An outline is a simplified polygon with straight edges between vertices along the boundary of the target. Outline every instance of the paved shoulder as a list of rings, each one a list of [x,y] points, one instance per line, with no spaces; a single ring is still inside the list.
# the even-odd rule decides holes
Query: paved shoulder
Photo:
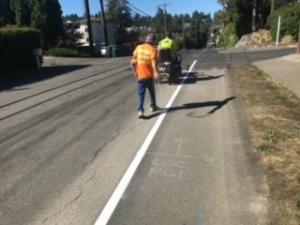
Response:
[[[216,63],[215,59],[221,55],[210,56],[211,60],[204,62],[186,82],[179,97],[171,108],[137,173],[121,201],[109,223],[111,225],[152,225],[157,224],[172,225],[176,224],[181,225],[197,224],[202,225],[216,225],[267,224],[267,190],[263,175],[258,158],[252,150],[248,134],[248,128],[239,103],[232,89],[230,81],[224,69],[217,69],[213,67],[212,62]]]
[[[268,74],[284,84],[289,89],[295,93],[299,98],[300,96],[300,78],[299,74],[300,68],[300,56],[293,55],[289,55],[284,57],[256,62],[253,64]]]

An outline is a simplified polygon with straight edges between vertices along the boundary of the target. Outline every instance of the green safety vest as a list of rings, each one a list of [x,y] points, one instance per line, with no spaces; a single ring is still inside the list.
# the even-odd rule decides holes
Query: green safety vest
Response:
[[[160,49],[171,49],[175,50],[176,49],[175,44],[175,43],[172,39],[168,38],[164,38],[166,39],[161,40],[158,47]]]

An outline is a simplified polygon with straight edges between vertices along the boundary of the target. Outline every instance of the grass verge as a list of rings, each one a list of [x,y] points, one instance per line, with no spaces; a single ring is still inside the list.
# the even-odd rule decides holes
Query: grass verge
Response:
[[[300,225],[300,99],[282,85],[273,80],[271,77],[254,67],[247,68],[231,68],[229,72],[233,79],[238,93],[242,100],[245,108],[250,125],[254,144],[257,152],[261,154],[270,190],[271,209],[270,209],[272,225]]]

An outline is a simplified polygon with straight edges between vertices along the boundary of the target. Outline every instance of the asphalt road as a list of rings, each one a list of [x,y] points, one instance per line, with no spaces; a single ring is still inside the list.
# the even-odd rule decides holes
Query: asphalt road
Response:
[[[49,61],[50,66],[43,69],[42,73],[30,78],[23,78],[18,81],[5,78],[0,83],[0,225],[6,225],[89,225],[93,225],[101,213],[137,152],[160,115],[147,112],[148,116],[147,120],[138,120],[136,111],[135,80],[128,65],[129,57],[118,59],[53,59]],[[258,157],[253,150],[250,141],[245,115],[226,69],[231,66],[245,66],[253,61],[280,56],[294,51],[293,48],[273,51],[251,51],[219,52],[215,50],[191,51],[183,53],[183,64],[186,69],[197,59],[197,63],[193,71],[185,81],[177,97],[165,116],[130,184],[121,198],[108,223],[114,225],[237,225],[268,224],[268,191]],[[177,87],[160,84],[156,86],[159,106],[164,108]]]

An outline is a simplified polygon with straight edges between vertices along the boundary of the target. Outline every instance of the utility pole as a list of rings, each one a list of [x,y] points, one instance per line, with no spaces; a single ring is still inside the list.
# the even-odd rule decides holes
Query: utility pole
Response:
[[[256,30],[257,14],[257,0],[253,0],[253,4],[252,15],[252,32],[255,32]]]
[[[166,7],[166,3],[163,4],[164,8],[164,20],[165,34],[166,38],[167,36],[167,31],[168,33],[167,28],[167,14]]]
[[[276,3],[275,4],[275,0],[271,0],[271,14],[274,12]]]
[[[298,43],[297,54],[300,54],[300,25],[299,23],[299,28],[298,39]]]
[[[162,6],[163,6],[164,18],[164,27],[165,35],[166,37],[168,32],[167,25],[167,13],[166,6],[170,4],[165,3],[157,6],[160,8]]]
[[[280,37],[281,23],[281,16],[279,16],[278,19],[277,33],[276,38],[276,47],[278,47],[279,43],[280,39],[279,41]]]
[[[187,47],[186,46],[186,39],[185,41],[186,36],[185,31],[185,24],[184,17],[182,17],[182,22],[181,20],[182,24],[182,34],[183,48]]]
[[[100,0],[101,10],[103,25],[104,38],[105,46],[108,46],[109,42],[108,44],[108,38],[107,23],[105,14],[104,3],[103,5],[103,0]]]
[[[89,39],[90,49],[91,55],[94,55],[94,45],[93,40],[92,29],[91,20],[90,13],[89,2],[88,0],[84,0],[85,6],[86,16],[88,29]]]

